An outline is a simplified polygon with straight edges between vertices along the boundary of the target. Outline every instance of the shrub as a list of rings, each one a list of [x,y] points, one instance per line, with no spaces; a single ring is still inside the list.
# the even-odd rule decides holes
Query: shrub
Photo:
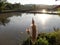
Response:
[[[48,40],[47,42],[46,38],[39,38],[38,41],[38,45],[49,45]]]

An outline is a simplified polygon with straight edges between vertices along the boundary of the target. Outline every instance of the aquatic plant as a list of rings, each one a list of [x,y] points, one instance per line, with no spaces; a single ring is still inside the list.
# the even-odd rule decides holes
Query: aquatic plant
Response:
[[[33,44],[36,42],[36,37],[37,39],[36,34],[37,36],[36,31],[37,33],[35,22],[33,18],[32,20],[32,27],[31,25],[32,31],[32,35],[31,40]]]
[[[35,22],[34,19],[32,18],[32,25],[31,25],[31,29],[27,28],[26,31],[30,38],[31,37],[31,42],[32,42],[32,44],[35,44],[37,38],[37,29],[36,28]],[[32,29],[32,30],[31,29]],[[30,30],[31,30],[31,31]]]

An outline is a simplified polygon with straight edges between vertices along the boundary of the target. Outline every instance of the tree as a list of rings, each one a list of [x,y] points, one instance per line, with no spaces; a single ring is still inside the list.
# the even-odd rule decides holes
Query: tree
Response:
[[[0,2],[0,12],[2,12],[2,10],[6,7],[4,6],[8,5],[3,2]]]

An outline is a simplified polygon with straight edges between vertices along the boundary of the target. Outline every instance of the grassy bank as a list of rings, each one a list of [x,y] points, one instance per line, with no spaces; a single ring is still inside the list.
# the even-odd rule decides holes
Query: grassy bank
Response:
[[[42,33],[38,34],[37,40],[36,41],[34,45],[60,45],[60,31],[53,31],[55,32],[47,33]],[[25,41],[24,41],[22,45],[30,45],[28,44],[33,45],[31,41],[31,37],[29,40],[29,38]]]

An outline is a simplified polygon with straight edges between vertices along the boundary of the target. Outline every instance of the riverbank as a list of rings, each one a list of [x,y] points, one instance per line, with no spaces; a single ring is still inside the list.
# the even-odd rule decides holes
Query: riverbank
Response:
[[[60,31],[53,31],[55,32],[46,33],[42,33],[38,34],[37,40],[36,41],[34,45],[60,45]],[[32,45],[31,38],[29,40],[29,37],[25,42],[24,41],[22,45],[27,45],[31,44]],[[29,41],[30,40],[30,43]]]
[[[5,10],[1,12],[0,13],[9,13],[16,12],[25,13],[29,13],[38,14],[36,13],[41,14],[57,14],[55,15],[59,14],[60,14],[60,13],[58,13],[48,12],[36,11],[24,10]]]

